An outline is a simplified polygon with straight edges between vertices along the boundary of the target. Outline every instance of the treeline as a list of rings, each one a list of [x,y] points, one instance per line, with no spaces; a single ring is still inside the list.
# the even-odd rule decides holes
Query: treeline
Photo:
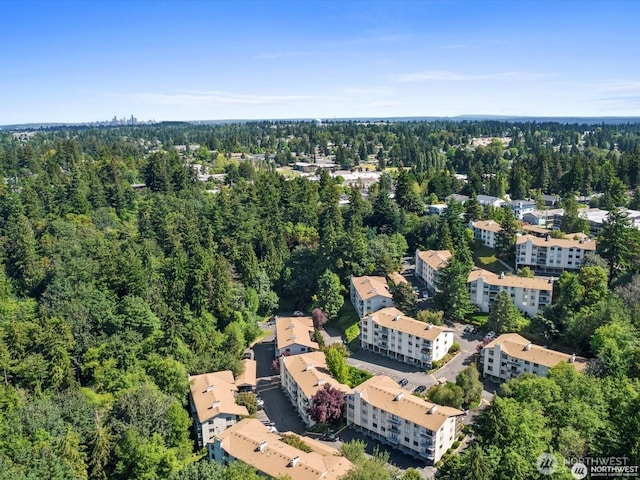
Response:
[[[238,372],[243,348],[261,334],[259,321],[279,309],[307,309],[322,302],[315,294],[347,283],[352,275],[385,274],[400,269],[402,256],[416,248],[449,248],[458,251],[450,279],[461,279],[470,266],[470,240],[455,206],[442,218],[422,216],[424,204],[455,192],[484,193],[501,185],[515,196],[508,180],[520,162],[533,173],[545,154],[565,170],[548,175],[560,188],[578,157],[592,155],[594,189],[606,171],[611,185],[622,184],[626,195],[610,197],[627,201],[626,189],[635,186],[629,173],[638,158],[637,126],[576,126],[461,122],[457,123],[360,124],[260,123],[214,126],[182,125],[44,130],[23,141],[6,132],[0,136],[0,242],[0,478],[204,478],[248,478],[247,470],[202,466],[195,462],[186,403],[187,375],[226,369]],[[301,155],[332,154],[357,163],[372,154],[379,167],[409,166],[386,174],[365,195],[323,172],[318,182],[283,176],[275,172],[275,162],[292,161]],[[560,341],[566,328],[579,332],[581,327],[562,312],[580,312],[571,302],[583,297],[589,312],[608,312],[603,302],[617,286],[634,279],[633,250],[626,249],[612,261],[616,282],[603,281],[607,295],[578,297],[570,289],[589,292],[603,283],[567,278],[559,307],[538,332]],[[611,351],[610,335],[628,335],[623,318],[600,342],[611,352],[599,376],[636,376],[632,362],[616,366],[613,360],[635,350],[635,340],[626,343],[624,352]],[[468,150],[472,137],[501,135],[517,131],[517,145],[504,149],[496,144]],[[198,183],[194,163],[228,175],[222,184]],[[256,161],[236,160],[230,154],[244,152],[265,155]],[[173,145],[200,144],[196,151],[177,152]],[[456,180],[452,170],[469,173],[469,185]],[[479,211],[472,201],[466,215],[500,215]],[[610,323],[603,313],[591,330]],[[137,191],[130,185],[143,183],[147,188]],[[625,299],[635,309],[635,296]]]

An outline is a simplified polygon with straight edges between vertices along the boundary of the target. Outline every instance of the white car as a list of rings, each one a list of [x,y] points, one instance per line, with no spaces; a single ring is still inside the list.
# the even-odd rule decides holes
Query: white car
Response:
[[[294,311],[293,314],[294,317],[300,317],[304,316],[304,313],[301,311]]]

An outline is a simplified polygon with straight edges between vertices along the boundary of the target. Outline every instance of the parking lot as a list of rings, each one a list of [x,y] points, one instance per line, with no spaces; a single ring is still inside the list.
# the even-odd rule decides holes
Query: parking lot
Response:
[[[480,334],[465,332],[466,324],[452,323],[447,325],[454,330],[454,340],[461,345],[460,353],[438,371],[428,374],[421,368],[403,363],[369,351],[358,349],[346,360],[348,364],[377,375],[386,375],[397,381],[405,378],[408,382],[403,388],[412,392],[416,387],[423,386],[425,390],[437,384],[439,380],[454,382],[457,374],[475,360],[476,349],[482,338]],[[320,439],[318,434],[306,432],[306,426],[301,420],[280,386],[279,377],[272,368],[274,357],[274,337],[272,332],[253,347],[257,368],[258,385],[257,392],[264,401],[264,409],[257,414],[261,421],[272,423],[279,432],[290,431],[311,436]],[[337,433],[336,441],[325,441],[329,445],[338,449],[343,442],[358,439],[365,441],[367,453],[372,453],[376,447],[390,453],[390,463],[402,469],[417,468],[425,478],[431,478],[435,473],[435,468],[424,466],[424,461],[416,459],[411,456],[383,444],[351,428],[345,428]],[[491,401],[495,392],[496,385],[484,381],[483,400],[487,403]],[[341,341],[340,331],[326,331],[328,343]],[[464,423],[472,422],[473,414],[463,418]],[[429,300],[418,300],[423,304]]]

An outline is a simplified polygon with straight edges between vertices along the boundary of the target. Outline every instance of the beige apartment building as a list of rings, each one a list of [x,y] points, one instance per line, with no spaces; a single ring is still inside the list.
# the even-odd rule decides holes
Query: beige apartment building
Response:
[[[428,291],[432,293],[437,291],[437,278],[439,270],[445,267],[452,255],[449,250],[435,250],[421,251],[417,248],[415,255],[415,276],[423,281]]]
[[[515,257],[516,269],[528,267],[535,272],[541,274],[559,275],[566,270],[579,270],[586,254],[596,252],[596,241],[582,237],[576,239],[570,238],[557,239],[550,236],[540,237],[529,235],[521,235],[516,238],[516,252]]]
[[[553,288],[553,279],[549,277],[537,277],[529,278],[512,275],[498,274],[482,269],[476,268],[470,272],[467,285],[469,290],[471,303],[479,307],[482,312],[488,312],[497,294],[503,291],[507,292],[517,309],[530,317],[537,315],[539,311],[551,304]]]
[[[307,316],[305,317],[276,317],[275,324],[275,344],[276,342],[275,354],[276,358],[282,355],[294,355],[319,350],[319,345],[313,340],[314,330],[313,321],[311,317]]]
[[[481,357],[483,377],[490,377],[496,380],[508,380],[519,376],[524,373],[532,373],[539,376],[546,376],[550,368],[562,362],[572,363],[578,371],[585,371],[587,364],[587,359],[553,350],[534,344],[525,338],[515,333],[501,335],[485,346],[481,352]]]
[[[324,352],[312,352],[293,356],[284,356],[280,358],[280,370],[281,386],[292,404],[306,425],[311,426],[315,424],[307,410],[310,405],[311,398],[321,389],[328,385],[346,394],[351,391],[350,387],[340,383],[333,378],[327,367]]]
[[[360,318],[369,313],[374,312],[382,308],[394,306],[391,294],[385,277],[377,276],[364,276],[362,277],[352,277],[350,284],[350,300]]]
[[[206,446],[214,436],[237,423],[242,417],[250,415],[246,407],[236,404],[235,397],[238,390],[232,371],[223,371],[191,376],[189,377],[190,387],[190,410],[194,421],[199,448]]]
[[[397,448],[406,453],[424,460],[430,464],[435,464],[452,445],[457,436],[458,419],[464,413],[457,409],[431,403],[404,390],[392,379],[386,376],[374,376],[354,389],[353,393],[347,395],[347,424],[360,430],[374,439]]]
[[[272,432],[257,419],[247,418],[218,435],[209,446],[209,458],[225,465],[235,461],[240,461],[252,467],[267,478],[299,480],[336,480],[344,476],[354,465],[337,450],[311,438],[288,432],[281,434]],[[282,441],[283,435],[295,436],[312,451],[303,451]]]
[[[360,322],[360,335],[362,348],[387,356],[406,363],[429,368],[432,362],[444,357],[453,343],[453,330],[448,328],[425,323],[412,318],[405,315],[395,307],[389,307],[363,317]]]

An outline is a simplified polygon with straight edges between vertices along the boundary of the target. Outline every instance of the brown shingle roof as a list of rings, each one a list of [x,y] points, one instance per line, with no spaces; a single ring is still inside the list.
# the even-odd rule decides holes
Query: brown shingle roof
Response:
[[[500,224],[492,220],[484,220],[482,221],[478,221],[472,222],[472,226],[477,229],[489,231],[496,233],[501,232],[502,228]]]
[[[596,250],[596,241],[589,239],[579,240],[563,238],[565,239],[560,239],[548,237],[537,237],[529,235],[522,235],[517,236],[516,243],[518,245],[523,244],[530,240],[534,246],[543,247],[550,247],[552,246],[564,248],[579,248],[585,250]]]
[[[278,317],[276,320],[276,333],[277,349],[279,350],[295,344],[302,345],[317,350],[319,347],[317,343],[311,340],[312,336],[314,332],[313,321],[311,317]]]
[[[363,399],[372,405],[382,410],[412,422],[434,432],[439,430],[449,417],[462,415],[463,412],[455,408],[434,404],[414,395],[398,386],[396,382],[388,376],[378,375],[369,379],[357,387]],[[435,410],[431,410],[435,406]]]
[[[550,277],[535,277],[530,278],[511,275],[505,275],[501,276],[487,270],[476,268],[469,273],[468,282],[473,282],[482,277],[484,282],[490,285],[510,287],[532,289],[546,291],[553,291],[553,283]]]
[[[452,332],[453,330],[444,327],[432,325],[425,323],[404,315],[401,311],[394,307],[387,307],[369,315],[373,320],[373,322],[385,327],[406,333],[428,340],[433,341],[443,332]]]
[[[189,377],[191,394],[198,418],[199,422],[202,423],[221,414],[228,414],[245,416],[249,414],[248,410],[244,407],[236,404],[234,395],[237,390],[232,371],[222,371],[192,376]]]
[[[564,361],[567,362],[572,358],[572,355],[549,349],[531,343],[530,341],[516,333],[502,334],[484,347],[493,349],[496,345],[500,345],[502,351],[513,357],[548,367],[552,367]],[[588,359],[581,357],[576,357],[572,363],[578,371],[582,371],[586,368]]]
[[[421,260],[429,265],[432,269],[436,271],[444,267],[452,256],[451,252],[448,250],[429,250],[427,251],[419,251],[418,256]]]
[[[309,353],[282,357],[283,366],[289,373],[295,382],[307,398],[311,398],[314,395],[327,384],[340,391],[346,394],[352,392],[351,388],[346,385],[340,383],[332,377],[330,372],[327,367],[324,352],[311,352]]]
[[[392,296],[388,289],[388,286],[385,277],[377,276],[366,276],[362,277],[352,277],[351,281],[358,294],[363,301],[376,296],[382,296],[391,299]]]
[[[345,475],[354,466],[339,451],[315,441],[307,437],[297,436],[313,451],[308,453],[298,449],[281,441],[281,435],[269,431],[267,427],[258,420],[249,418],[243,420],[216,436],[221,441],[223,450],[233,457],[249,465],[272,478],[280,478],[287,477],[293,480],[312,480],[316,479],[335,480]],[[290,432],[286,435],[295,435]]]
[[[235,382],[238,387],[249,386],[255,388],[257,384],[257,364],[255,360],[247,359],[242,360],[243,370],[237,377]]]

